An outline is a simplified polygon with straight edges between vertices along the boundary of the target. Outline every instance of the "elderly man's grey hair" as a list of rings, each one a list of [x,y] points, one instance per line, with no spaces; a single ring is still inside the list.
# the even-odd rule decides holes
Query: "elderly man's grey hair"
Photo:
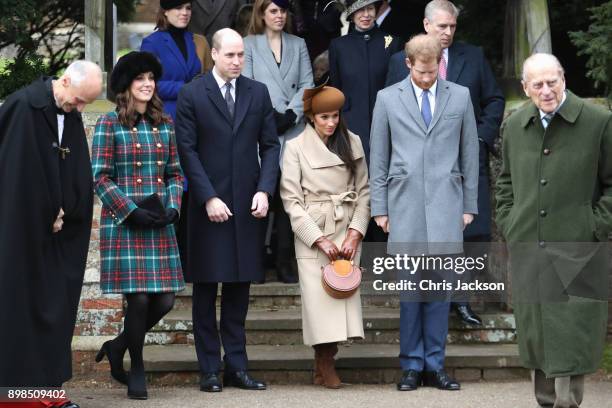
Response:
[[[560,62],[554,55],[546,53],[534,53],[524,61],[522,69],[522,81],[525,82],[527,81],[527,74],[532,67],[540,65],[553,65],[557,67],[561,76],[565,75],[564,74],[564,70]]]
[[[431,0],[426,6],[424,12],[424,16],[430,21],[432,21],[434,13],[437,11],[442,11],[446,12],[450,14],[456,18],[459,16],[460,10],[451,2],[447,0]]]
[[[80,86],[85,79],[90,76],[97,76],[102,79],[102,72],[99,66],[91,61],[82,60],[78,60],[73,62],[68,66],[64,72],[63,76],[69,77],[71,85],[76,87]]]

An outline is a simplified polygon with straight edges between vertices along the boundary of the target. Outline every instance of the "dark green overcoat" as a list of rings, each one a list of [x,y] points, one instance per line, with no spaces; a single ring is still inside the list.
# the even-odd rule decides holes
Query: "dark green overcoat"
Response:
[[[585,101],[568,91],[566,99],[545,131],[537,107],[532,103],[511,115],[502,126],[503,150],[503,167],[497,182],[497,225],[508,243],[514,308],[516,319],[520,355],[525,367],[543,370],[548,377],[586,374],[595,371],[599,365],[605,341],[607,320],[608,236],[612,228],[612,116],[610,112]]]

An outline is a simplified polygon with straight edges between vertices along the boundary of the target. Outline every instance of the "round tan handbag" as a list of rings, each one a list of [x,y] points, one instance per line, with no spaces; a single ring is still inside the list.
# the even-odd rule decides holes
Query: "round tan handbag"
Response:
[[[332,297],[338,299],[345,299],[351,296],[356,292],[360,285],[362,276],[362,272],[360,267],[354,265],[351,261],[345,260],[337,260],[322,267],[322,284],[325,291]]]

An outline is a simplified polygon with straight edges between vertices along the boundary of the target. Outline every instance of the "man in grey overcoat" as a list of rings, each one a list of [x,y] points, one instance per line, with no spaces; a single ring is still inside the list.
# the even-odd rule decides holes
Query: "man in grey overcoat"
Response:
[[[477,211],[478,179],[478,158],[479,150],[476,123],[468,88],[436,78],[442,50],[439,42],[431,36],[417,35],[406,44],[407,63],[411,73],[404,81],[379,91],[374,111],[370,144],[371,203],[372,215],[379,226],[389,233],[388,251],[393,253],[401,246],[425,248],[428,254],[461,253],[464,228],[472,221]],[[444,300],[432,301],[400,302],[400,359],[403,375],[398,387],[400,391],[414,390],[421,384],[447,390],[458,390],[461,386],[444,371],[445,342],[448,329],[449,303]],[[420,251],[408,255],[421,255]]]

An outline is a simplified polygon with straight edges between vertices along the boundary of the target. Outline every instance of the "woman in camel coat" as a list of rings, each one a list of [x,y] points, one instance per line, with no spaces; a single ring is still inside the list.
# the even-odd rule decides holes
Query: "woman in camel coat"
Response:
[[[340,110],[344,102],[344,95],[334,87],[318,87],[304,92],[304,109],[308,124],[300,135],[286,143],[282,166],[281,195],[285,209],[290,218],[295,237],[295,246],[302,300],[303,339],[306,345],[312,345],[315,350],[315,383],[331,388],[338,388],[341,384],[334,367],[334,356],[337,351],[337,342],[364,337],[360,296],[359,291],[347,299],[335,299],[326,293],[321,283],[322,267],[336,259],[351,259],[358,265],[362,238],[366,232],[370,216],[368,177],[364,151],[359,137],[347,131],[342,120]]]

